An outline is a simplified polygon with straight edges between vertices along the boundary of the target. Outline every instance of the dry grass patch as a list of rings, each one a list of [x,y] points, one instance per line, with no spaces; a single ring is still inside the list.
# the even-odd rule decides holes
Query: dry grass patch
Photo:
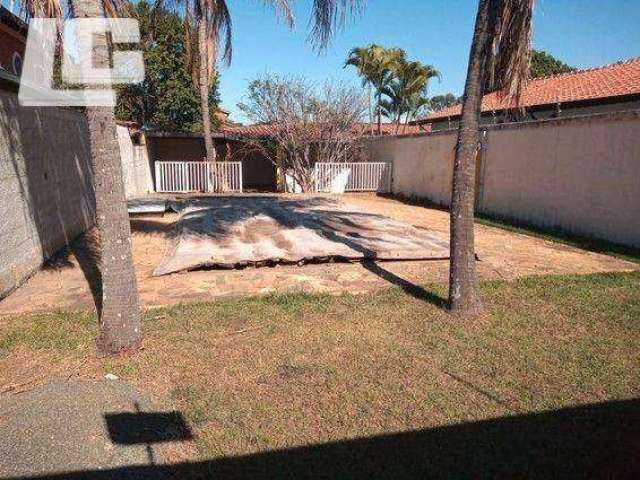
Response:
[[[487,313],[476,319],[455,318],[421,297],[442,298],[446,292],[442,286],[427,286],[426,292],[391,289],[374,294],[336,296],[292,294],[188,305],[150,311],[144,317],[144,349],[133,358],[94,359],[95,322],[91,315],[62,313],[5,319],[0,324],[0,369],[10,369],[26,353],[73,362],[85,358],[82,375],[100,376],[109,371],[153,393],[170,397],[191,422],[198,435],[198,448],[205,459],[403,431],[417,430],[595,402],[634,398],[640,393],[640,272],[580,276],[528,278],[512,282],[493,282],[482,284]]]

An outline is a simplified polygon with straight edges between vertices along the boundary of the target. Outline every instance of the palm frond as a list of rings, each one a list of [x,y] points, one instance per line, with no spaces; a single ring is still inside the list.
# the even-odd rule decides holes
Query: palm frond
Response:
[[[530,46],[534,0],[493,0],[492,15],[493,30],[490,57],[487,63],[487,88],[492,89],[499,89],[501,95],[512,95],[516,100],[516,104],[519,104],[520,96],[529,79]]]
[[[363,10],[366,0],[313,0],[312,17],[312,27],[310,35],[310,39],[314,45],[319,50],[325,49],[328,44],[333,33],[344,25],[348,15],[359,15]]]
[[[290,5],[288,0],[262,0],[265,5],[271,5],[275,9],[277,18],[281,16],[284,18],[286,24],[289,28],[293,28],[295,24],[295,19]]]

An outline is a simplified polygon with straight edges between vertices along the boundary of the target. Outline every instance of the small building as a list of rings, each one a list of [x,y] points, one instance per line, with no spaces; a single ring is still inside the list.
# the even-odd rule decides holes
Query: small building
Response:
[[[240,125],[230,122],[225,112],[220,109],[218,117],[223,122],[219,130],[213,131],[212,135],[218,161],[238,161],[242,163],[242,183],[245,191],[273,192],[282,186],[282,178],[278,179],[278,170],[272,161],[255,148],[247,148],[247,140],[268,140],[273,134],[274,125],[265,124]],[[147,130],[144,134],[151,170],[155,173],[155,162],[193,162],[204,161],[206,156],[203,133],[162,131]],[[426,127],[414,125],[402,125],[397,128],[395,124],[382,123],[380,135],[408,135],[428,131]],[[372,125],[367,123],[357,124],[356,134],[365,137],[371,133]],[[373,125],[374,134],[377,135],[377,125]]]
[[[0,6],[0,71],[18,77],[21,75],[26,44],[26,39],[28,27],[24,21],[5,7]]]
[[[521,95],[520,106],[524,108],[524,112],[516,107],[516,99],[512,96],[502,96],[496,92],[485,95],[482,102],[481,124],[489,124],[536,120],[589,114],[635,110],[640,109],[640,57],[592,69],[578,71],[532,80]],[[434,131],[457,128],[461,113],[461,105],[457,104],[412,122],[417,125],[428,126]]]
[[[261,137],[268,134],[267,130],[261,126],[223,125],[222,130],[211,132],[218,161],[227,161],[232,160],[242,162],[242,182],[245,189],[256,191],[275,191],[277,187],[276,169],[270,160],[259,153],[254,151],[244,151],[242,139],[248,136],[254,137]],[[203,133],[155,131],[151,130],[144,133],[149,157],[153,172],[155,162],[179,161],[183,162],[204,161],[206,154]]]

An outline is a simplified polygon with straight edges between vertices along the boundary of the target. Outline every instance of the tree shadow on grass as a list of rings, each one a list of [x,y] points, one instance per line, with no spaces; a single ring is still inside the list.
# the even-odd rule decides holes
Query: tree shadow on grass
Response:
[[[447,300],[440,296],[395,274],[384,268],[378,263],[372,260],[366,260],[361,263],[365,269],[392,284],[401,288],[406,293],[419,300],[430,303],[439,308],[446,309],[447,305]]]
[[[67,472],[21,478],[26,479],[76,480],[85,479],[99,480],[128,478],[135,479],[229,479],[234,478],[267,479],[291,478],[408,479],[454,478],[587,479],[627,479],[640,478],[640,400],[613,401],[537,413],[502,417],[488,420],[299,447],[240,456],[174,464],[133,465],[100,470]],[[144,434],[125,433],[126,438],[141,438],[145,442],[154,442],[143,422],[120,422],[121,428],[140,428]],[[110,428],[110,434],[118,438],[125,434]],[[157,421],[157,416],[146,414],[150,420]]]

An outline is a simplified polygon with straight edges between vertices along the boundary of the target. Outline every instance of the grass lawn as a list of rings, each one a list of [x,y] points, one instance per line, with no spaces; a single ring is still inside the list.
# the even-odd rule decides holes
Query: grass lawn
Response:
[[[546,478],[561,469],[566,477],[580,476],[581,468],[619,469],[628,462],[611,455],[604,464],[599,459],[610,445],[623,446],[631,429],[638,435],[640,381],[640,272],[580,276],[532,277],[510,282],[489,282],[481,285],[487,313],[476,319],[462,319],[447,314],[438,305],[446,293],[442,285],[409,290],[389,289],[375,294],[333,296],[296,294],[223,301],[153,310],[144,314],[144,349],[134,357],[95,359],[96,318],[88,313],[60,313],[0,319],[0,368],[10,368],[21,359],[42,357],[54,372],[57,365],[83,364],[83,375],[98,377],[109,371],[145,390],[170,398],[192,425],[201,459],[242,456],[217,466],[237,472],[269,472],[278,478],[296,478],[321,471],[331,477],[446,475],[455,472],[464,477],[505,476]],[[256,453],[303,446],[307,448],[270,456]],[[323,447],[310,447],[324,442],[337,442]],[[592,409],[583,405],[601,403]]]

